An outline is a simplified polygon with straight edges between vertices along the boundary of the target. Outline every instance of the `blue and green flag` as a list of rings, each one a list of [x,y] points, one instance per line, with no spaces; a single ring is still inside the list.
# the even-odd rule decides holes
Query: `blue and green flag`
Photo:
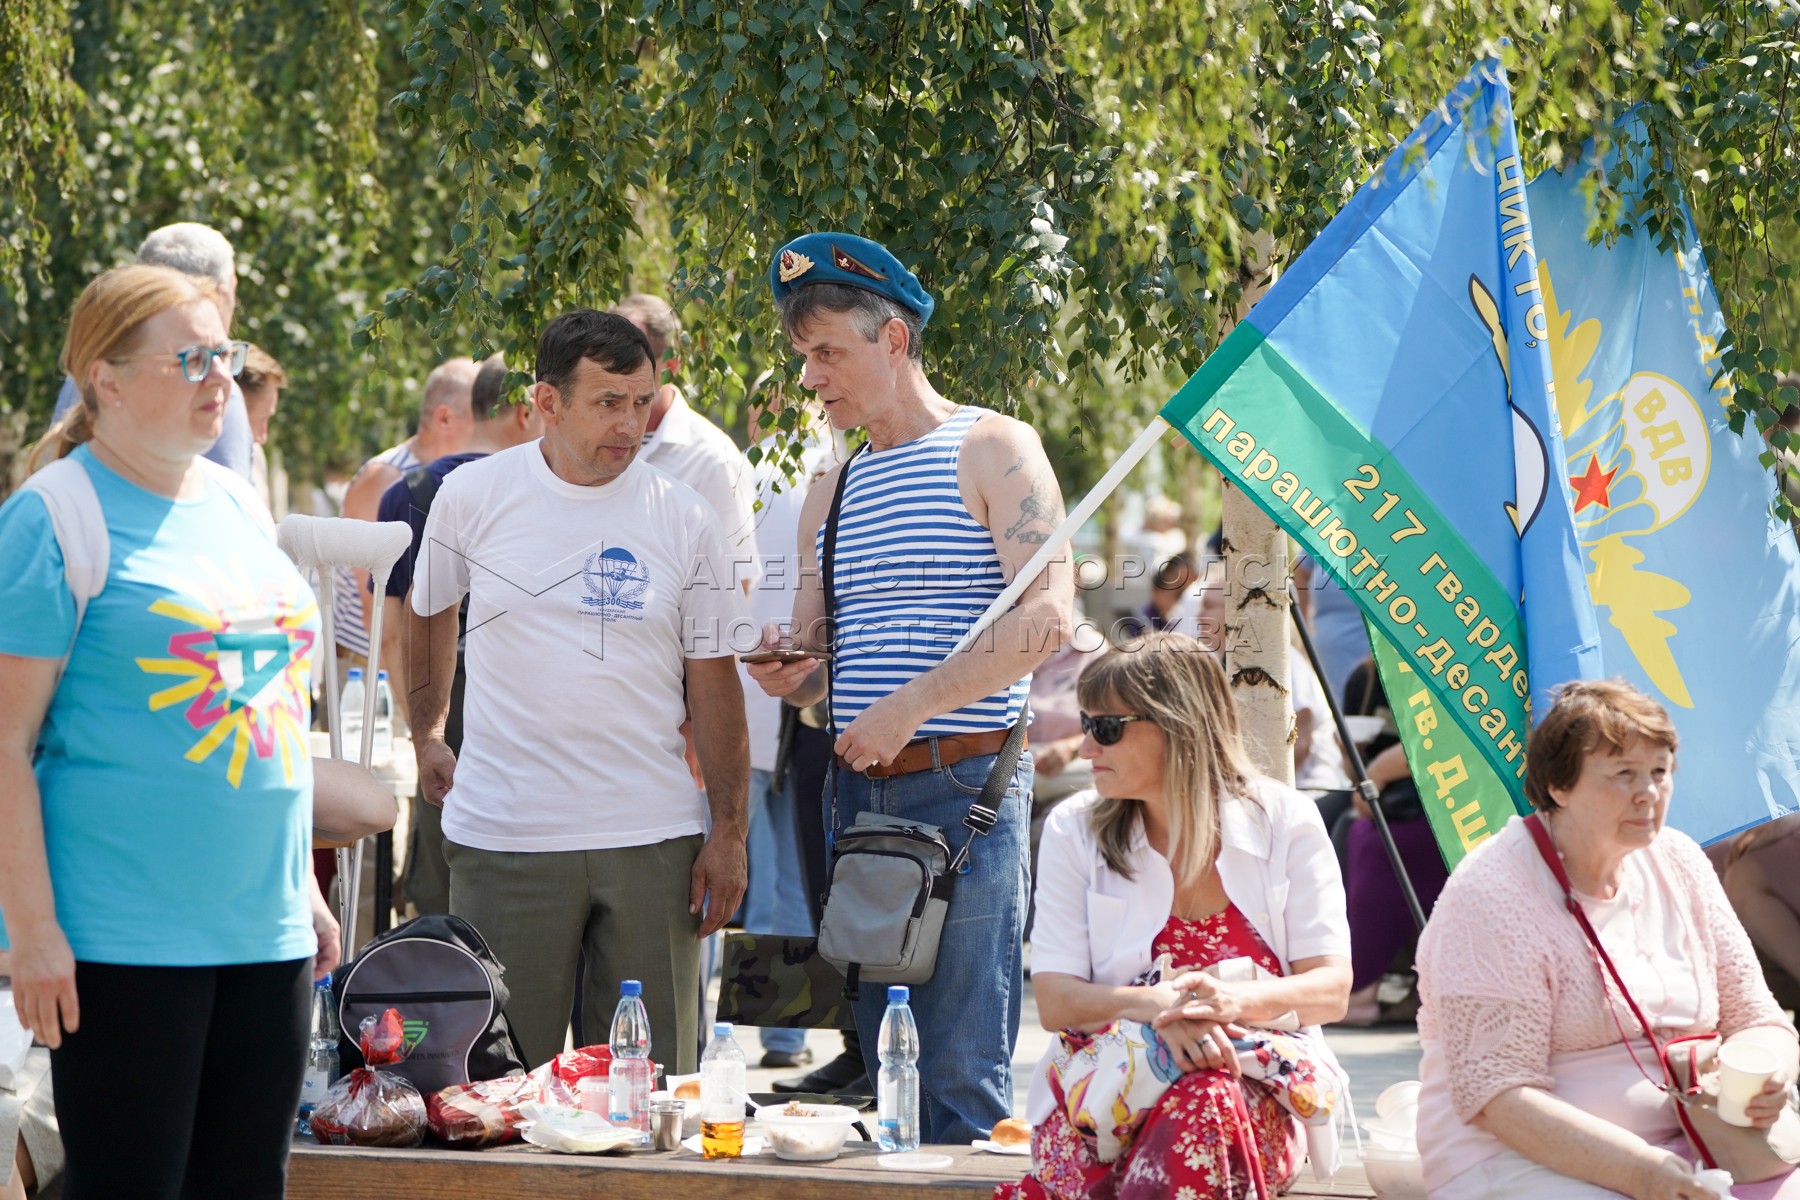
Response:
[[[1794,687],[1793,548],[1762,512],[1770,481],[1725,480],[1720,461],[1755,464],[1755,447],[1735,444],[1706,367],[1722,334],[1696,251],[1669,275],[1653,249],[1587,246],[1585,212],[1570,185],[1526,187],[1505,79],[1493,60],[1479,66],[1406,140],[1161,412],[1336,577],[1365,614],[1380,671],[1441,849],[1451,865],[1525,807],[1522,784],[1528,728],[1559,682],[1622,673],[1669,702],[1684,735],[1682,759],[1692,781],[1672,820],[1706,840],[1794,804]],[[1568,266],[1553,282],[1534,206],[1554,207],[1555,256]],[[1716,557],[1728,543],[1753,569],[1720,572]],[[1751,673],[1739,668],[1747,637],[1770,656]],[[1694,707],[1689,722],[1675,693],[1653,685],[1679,676]],[[1648,544],[1680,520],[1684,537],[1665,554]],[[1758,690],[1733,698],[1730,681],[1752,674]],[[1780,602],[1788,616],[1769,621],[1762,599]],[[1692,398],[1675,418],[1677,392]]]
[[[1564,458],[1550,390],[1549,323],[1508,93],[1497,62],[1478,66],[1388,159],[1163,410],[1163,415],[1304,545],[1358,603],[1369,623],[1388,693],[1441,846],[1452,865],[1520,808],[1530,713],[1556,682],[1600,673],[1600,641],[1579,563],[1575,522],[1556,475]]]
[[[1680,735],[1679,768],[1669,823],[1705,843],[1800,807],[1800,558],[1791,528],[1771,514],[1772,477],[1757,461],[1765,446],[1753,432],[1743,437],[1731,430],[1732,383],[1717,367],[1726,330],[1691,217],[1683,207],[1681,237],[1669,251],[1641,232],[1594,246],[1587,237],[1593,213],[1576,173],[1544,173],[1527,187],[1535,231],[1564,456],[1558,474],[1568,490],[1588,593],[1599,617],[1603,674],[1625,678],[1666,706]],[[1616,152],[1601,168],[1629,203],[1642,172],[1620,171]],[[1619,141],[1630,147],[1639,140],[1627,128]]]

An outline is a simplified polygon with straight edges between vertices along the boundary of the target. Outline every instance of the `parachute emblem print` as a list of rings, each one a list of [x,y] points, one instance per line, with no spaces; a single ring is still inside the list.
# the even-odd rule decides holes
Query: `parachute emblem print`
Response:
[[[583,570],[583,582],[587,594],[582,597],[582,603],[587,609],[609,616],[640,614],[645,605],[644,595],[651,581],[645,566],[630,552],[620,547],[609,547],[588,557]]]

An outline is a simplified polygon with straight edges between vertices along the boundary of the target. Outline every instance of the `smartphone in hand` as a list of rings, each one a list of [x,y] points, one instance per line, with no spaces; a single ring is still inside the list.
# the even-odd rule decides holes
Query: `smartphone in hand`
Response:
[[[740,655],[739,662],[749,665],[771,662],[788,664],[812,659],[822,661],[829,661],[831,657],[830,652],[798,649],[764,649]]]

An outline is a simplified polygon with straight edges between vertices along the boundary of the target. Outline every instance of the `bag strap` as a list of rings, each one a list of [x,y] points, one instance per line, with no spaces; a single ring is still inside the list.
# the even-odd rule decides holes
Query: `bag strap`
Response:
[[[1563,891],[1566,904],[1593,948],[1605,973],[1610,976],[1656,1055],[1664,1077],[1660,1084],[1644,1069],[1615,1010],[1608,1006],[1632,1060],[1649,1083],[1659,1087],[1673,1100],[1678,1121],[1707,1168],[1717,1167],[1716,1160],[1687,1113],[1686,1097],[1699,1091],[1697,1078],[1691,1088],[1683,1086],[1670,1066],[1668,1054],[1669,1043],[1659,1042],[1650,1022],[1626,986],[1621,974],[1602,944],[1586,913],[1575,896],[1570,878],[1541,815],[1534,812],[1523,819],[1543,859]]]
[[[66,667],[90,601],[104,589],[109,572],[110,542],[104,512],[89,473],[77,458],[65,457],[48,464],[27,478],[21,486],[38,494],[46,508],[63,562],[65,579],[75,606],[75,623],[69,646],[57,668],[58,682]]]
[[[410,469],[403,477],[412,505],[422,514],[429,514],[436,495],[443,481],[443,477],[431,471],[428,463]]]
[[[853,460],[869,445],[865,442],[852,451],[842,465],[824,527],[820,563],[825,615],[824,619],[825,649],[835,655],[836,643],[835,594],[834,566],[836,541],[842,504]],[[828,725],[835,741],[836,731],[827,703]],[[827,662],[827,691],[829,695],[833,663]]]
[[[1642,1028],[1646,1038],[1661,1057],[1661,1049],[1649,1021],[1632,996],[1616,966],[1602,944],[1586,913],[1575,896],[1570,878],[1545,824],[1538,813],[1534,813],[1524,818],[1524,822],[1533,839],[1540,854],[1564,893],[1566,906],[1576,920],[1596,953],[1605,972],[1610,975],[1624,1001]]]
[[[838,737],[832,693],[832,681],[836,666],[835,571],[835,546],[842,504],[853,460],[869,445],[866,441],[853,450],[842,464],[824,527],[820,559],[820,566],[824,605],[824,648],[833,655],[824,665],[826,686],[825,703],[826,730],[834,747]],[[838,771],[834,768],[831,772],[831,811],[826,830],[828,849],[834,840],[838,801]],[[852,989],[856,985],[852,975]]]
[[[1028,701],[1018,721],[1010,731],[997,756],[981,792],[964,818],[964,825],[973,832],[945,874],[946,880],[955,880],[967,863],[975,838],[989,833],[997,824],[1000,805],[1023,750],[1030,716]]]

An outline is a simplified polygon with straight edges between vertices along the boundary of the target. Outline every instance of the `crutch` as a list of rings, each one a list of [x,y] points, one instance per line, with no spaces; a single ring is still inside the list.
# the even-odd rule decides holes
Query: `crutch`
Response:
[[[325,693],[331,758],[344,759],[341,731],[341,701],[337,688],[337,660],[333,623],[333,566],[359,567],[369,570],[375,581],[359,763],[366,769],[371,768],[383,617],[382,599],[392,567],[411,545],[411,528],[404,522],[372,522],[347,518],[324,518],[293,514],[278,525],[278,545],[303,572],[316,570],[325,655]],[[336,850],[340,895],[341,961],[349,962],[354,949],[354,922],[357,907],[363,846],[360,838],[353,846]]]

